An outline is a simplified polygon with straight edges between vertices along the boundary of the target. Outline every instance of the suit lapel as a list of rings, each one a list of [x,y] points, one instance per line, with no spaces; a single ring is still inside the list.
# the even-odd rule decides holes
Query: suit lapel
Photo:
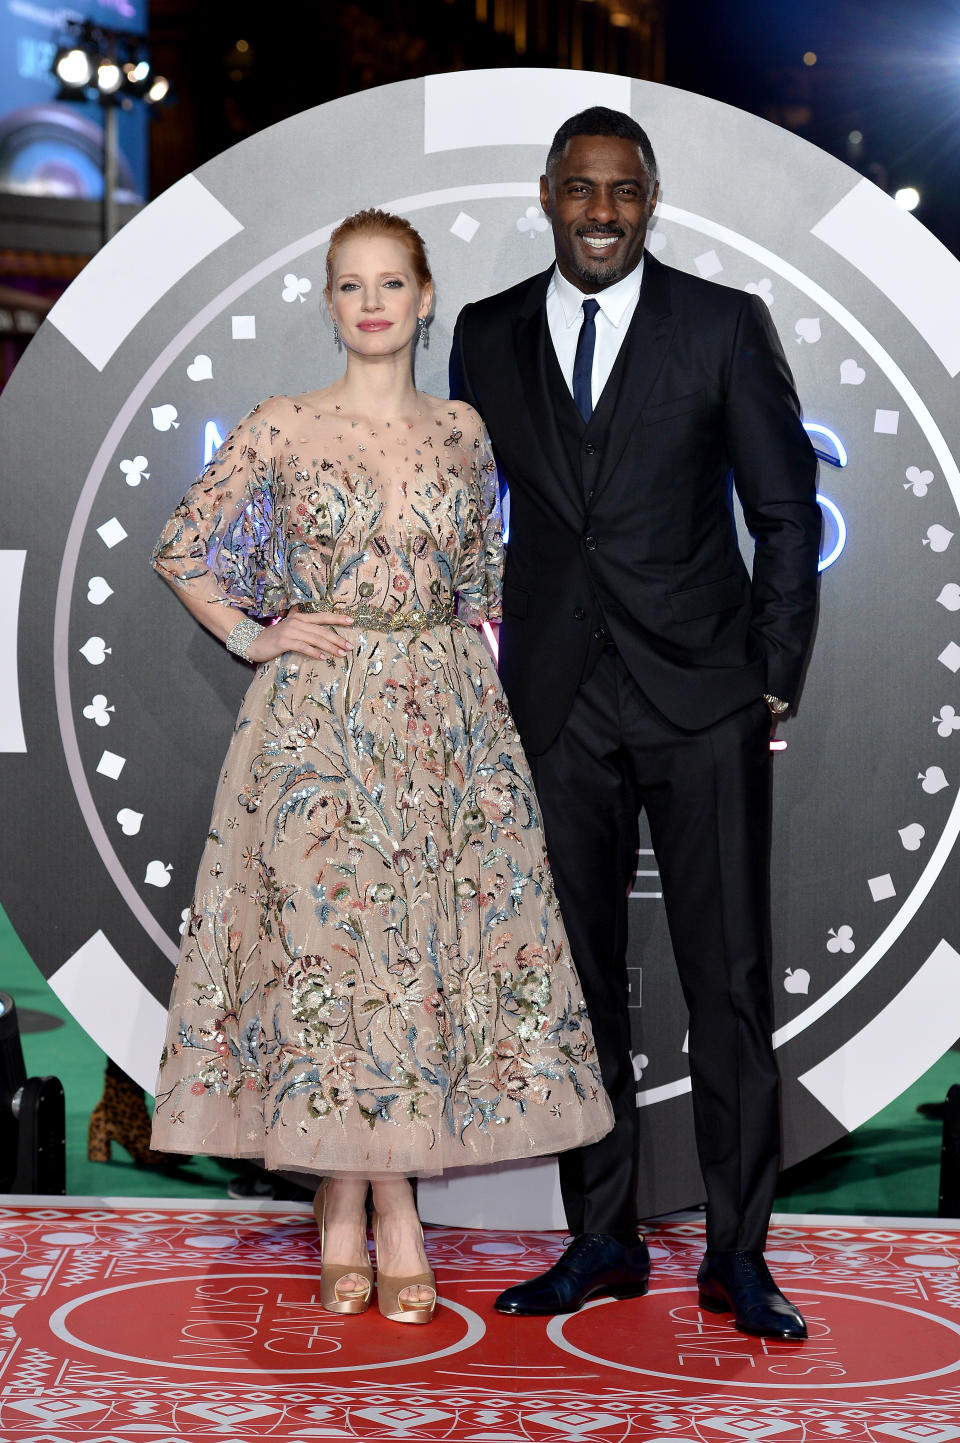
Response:
[[[514,348],[524,396],[538,445],[562,493],[582,512],[583,499],[578,479],[572,468],[559,432],[547,374],[548,347],[552,346],[547,327],[545,301],[547,289],[552,272],[552,268],[534,279],[514,324]]]
[[[640,294],[635,311],[615,365],[592,419],[599,427],[606,422],[607,437],[594,495],[599,495],[609,481],[640,419],[640,413],[660,373],[669,350],[676,324],[670,302],[669,270],[646,252]]]

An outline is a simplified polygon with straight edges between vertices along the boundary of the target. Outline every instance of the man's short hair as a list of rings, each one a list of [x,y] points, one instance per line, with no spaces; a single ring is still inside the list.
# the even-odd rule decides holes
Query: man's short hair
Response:
[[[653,185],[659,181],[659,169],[650,139],[641,126],[628,114],[601,106],[595,106],[578,113],[564,122],[555,134],[547,156],[545,169],[548,180],[552,180],[552,175],[569,141],[576,136],[610,136],[632,140],[640,149],[646,170]]]

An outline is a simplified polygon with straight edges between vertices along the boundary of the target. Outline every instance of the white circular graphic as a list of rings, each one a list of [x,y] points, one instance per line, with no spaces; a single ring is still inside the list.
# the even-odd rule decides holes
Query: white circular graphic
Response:
[[[189,618],[148,570],[158,529],[228,427],[266,392],[299,391],[331,381],[341,368],[323,305],[325,243],[340,216],[374,203],[410,216],[425,236],[438,285],[430,348],[418,358],[418,384],[443,395],[450,335],[460,306],[549,266],[553,236],[537,204],[538,178],[555,125],[590,99],[631,111],[651,134],[665,180],[648,246],[667,264],[756,294],[771,308],[821,461],[820,490],[825,519],[820,624],[798,717],[779,729],[787,748],[776,756],[773,870],[775,1037],[784,1085],[785,1163],[797,1161],[873,1115],[960,1036],[960,954],[955,905],[960,804],[960,486],[959,335],[960,265],[910,216],[849,168],[785,131],[704,98],[621,77],[519,69],[497,74],[498,104],[491,107],[487,72],[462,72],[370,91],[294,117],[223,154],[152,203],[85,269],[45,322],[0,400],[0,441],[17,485],[7,504],[8,549],[0,552],[0,594],[17,624],[18,656],[0,663],[0,751],[13,823],[0,838],[0,899],[51,985],[90,1034],[147,1087],[153,1087],[172,972],[214,788],[247,672]],[[692,1135],[685,1011],[672,960],[654,855],[642,842],[630,916],[631,1013],[643,1155],[640,1210],[655,1215],[703,1198]],[[423,1186],[433,1219],[510,1223],[513,1196],[543,1197],[541,1225],[557,1224],[549,1162],[520,1169],[493,1202],[465,1179]]]

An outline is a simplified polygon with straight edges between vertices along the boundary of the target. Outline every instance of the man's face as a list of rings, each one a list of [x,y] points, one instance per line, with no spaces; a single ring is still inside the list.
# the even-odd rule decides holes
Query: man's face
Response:
[[[647,172],[639,146],[629,139],[610,136],[574,136],[568,143],[550,178],[543,176],[540,183],[540,205],[552,224],[558,269],[569,282],[585,293],[597,292],[615,283],[631,272],[641,259],[647,226],[659,192]]]

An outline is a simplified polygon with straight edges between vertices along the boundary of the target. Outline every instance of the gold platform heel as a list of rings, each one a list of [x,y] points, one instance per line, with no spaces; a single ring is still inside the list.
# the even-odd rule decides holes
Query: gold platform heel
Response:
[[[428,1324],[434,1316],[437,1298],[435,1273],[431,1270],[409,1277],[391,1277],[383,1273],[379,1265],[380,1254],[379,1239],[379,1217],[374,1211],[373,1220],[374,1234],[378,1268],[377,1275],[377,1288],[378,1306],[381,1313],[388,1320],[401,1323]],[[400,1296],[406,1289],[417,1286],[430,1288],[434,1295],[429,1302],[407,1302]],[[421,1225],[420,1231],[422,1240],[423,1234]]]
[[[373,1270],[370,1263],[343,1265],[326,1262],[325,1229],[325,1208],[327,1184],[326,1179],[315,1195],[313,1207],[321,1242],[321,1305],[325,1310],[339,1314],[361,1314],[369,1308],[373,1290]],[[348,1276],[362,1277],[367,1287],[364,1293],[341,1293],[340,1283]]]

